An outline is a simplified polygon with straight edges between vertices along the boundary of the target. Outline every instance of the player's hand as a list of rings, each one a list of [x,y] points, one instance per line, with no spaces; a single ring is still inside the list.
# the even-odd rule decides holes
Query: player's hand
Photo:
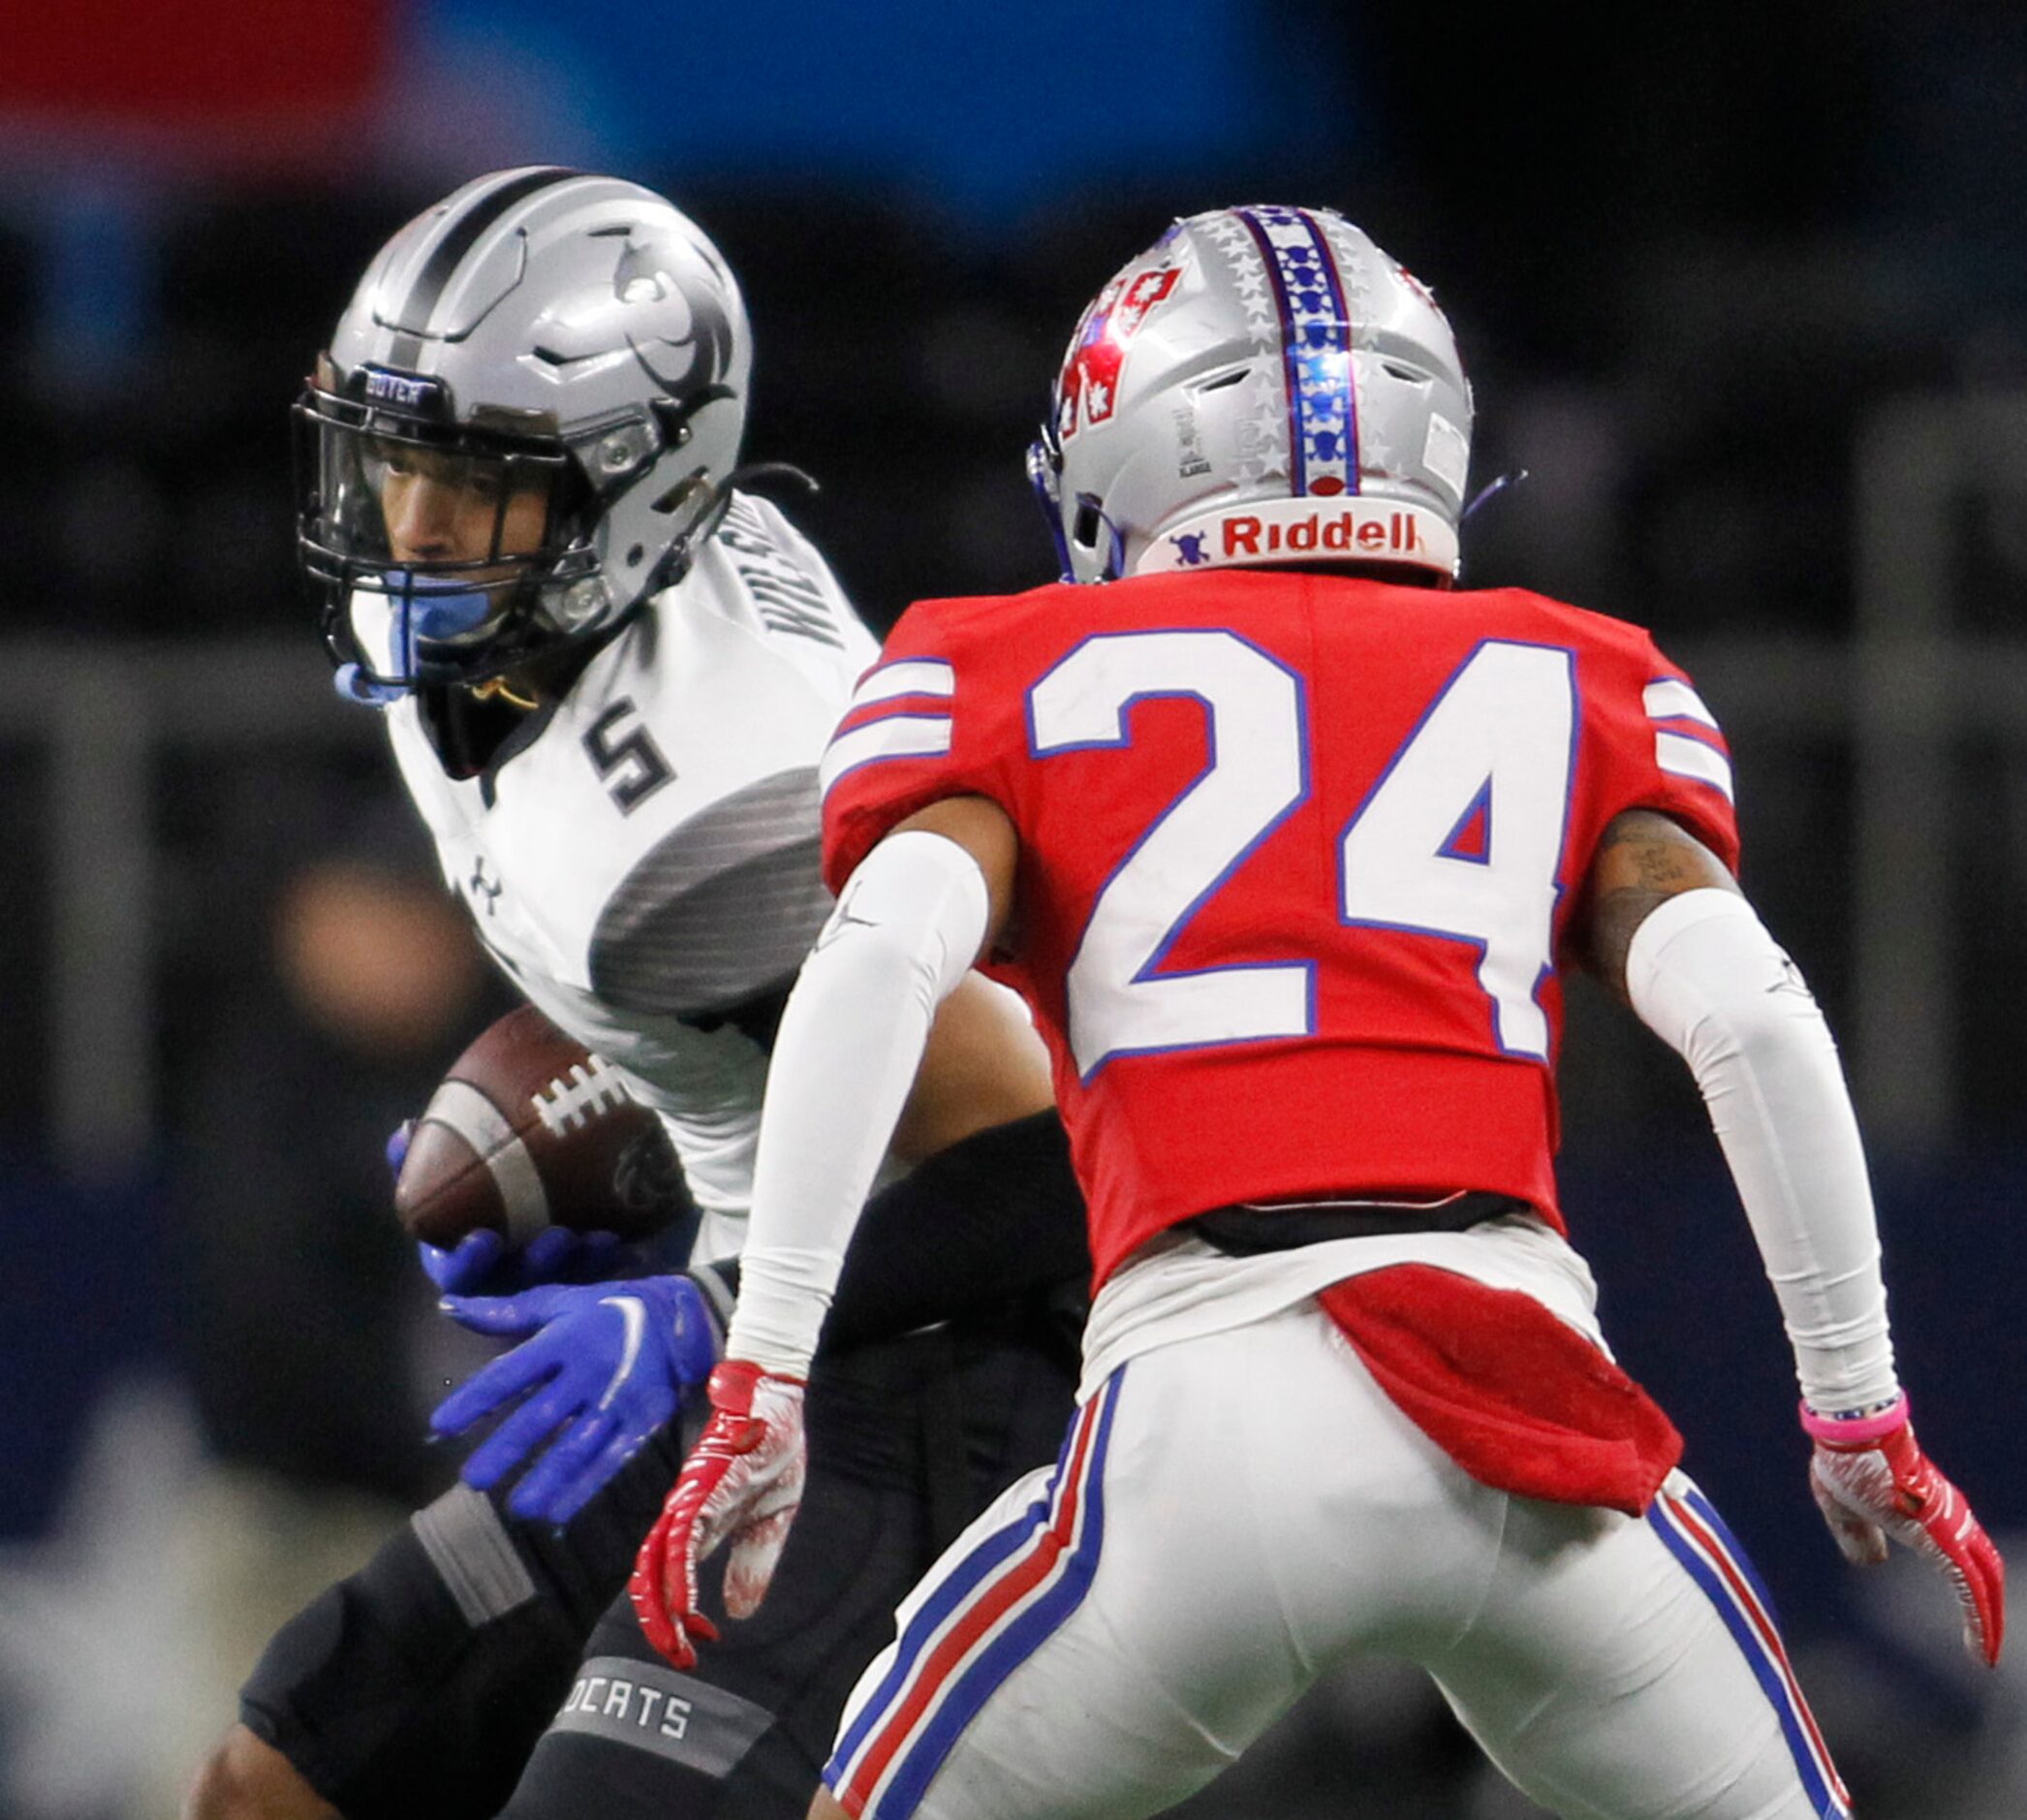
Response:
[[[639,1271],[647,1265],[641,1251],[608,1231],[582,1232],[552,1225],[540,1232],[526,1246],[516,1247],[495,1229],[481,1227],[468,1234],[452,1249],[418,1241],[418,1252],[424,1273],[445,1297],[510,1297],[541,1285],[594,1284]]]
[[[770,1375],[749,1362],[729,1360],[717,1365],[708,1382],[712,1414],[637,1557],[628,1594],[649,1643],[675,1667],[688,1669],[697,1661],[693,1639],[715,1640],[717,1629],[699,1610],[698,1567],[722,1542],[732,1542],[723,1586],[726,1611],[734,1618],[750,1617],[764,1596],[800,1500],[806,1470],[802,1381]]]
[[[1816,1444],[1810,1469],[1811,1490],[1843,1554],[1857,1565],[1885,1562],[1889,1540],[1901,1543],[1933,1562],[1949,1579],[1962,1609],[1965,1645],[1973,1657],[1991,1667],[1999,1661],[2004,1630],[2004,1562],[1959,1490],[1925,1458],[1914,1436],[1905,1397],[1878,1416],[1846,1421],[1820,1416],[1803,1404],[1802,1421]]]
[[[444,1306],[460,1324],[485,1334],[531,1337],[481,1369],[440,1403],[430,1419],[436,1433],[455,1436],[502,1410],[510,1411],[465,1462],[460,1477],[476,1490],[489,1490],[539,1452],[540,1457],[515,1487],[507,1506],[515,1517],[563,1524],[601,1490],[674,1412],[686,1392],[703,1381],[716,1356],[716,1336],[703,1295],[687,1276],[658,1276],[584,1286],[541,1285],[506,1298],[448,1298]]]

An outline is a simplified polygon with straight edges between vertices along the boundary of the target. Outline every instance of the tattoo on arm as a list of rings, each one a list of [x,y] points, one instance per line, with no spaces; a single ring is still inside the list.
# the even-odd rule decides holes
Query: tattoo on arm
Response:
[[[1588,969],[1623,1000],[1626,996],[1626,957],[1634,935],[1648,915],[1666,899],[1688,890],[1714,888],[1737,892],[1736,883],[1718,857],[1676,823],[1659,812],[1633,809],[1616,816],[1606,830],[1592,863],[1587,891],[1587,908],[1579,941]]]

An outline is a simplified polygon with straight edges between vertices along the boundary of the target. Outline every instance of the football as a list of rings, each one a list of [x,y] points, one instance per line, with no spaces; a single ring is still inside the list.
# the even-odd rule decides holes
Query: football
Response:
[[[414,1127],[395,1185],[395,1211],[411,1237],[447,1248],[483,1225],[523,1245],[550,1224],[639,1239],[671,1224],[688,1207],[679,1162],[657,1114],[633,1098],[616,1070],[558,1029],[540,1011],[526,1005],[498,1019],[456,1059]]]

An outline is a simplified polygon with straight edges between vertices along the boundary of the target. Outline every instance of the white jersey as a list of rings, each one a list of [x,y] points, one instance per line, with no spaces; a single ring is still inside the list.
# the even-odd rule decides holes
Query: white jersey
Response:
[[[409,696],[389,709],[390,734],[405,784],[434,837],[447,882],[465,899],[481,939],[527,997],[559,1026],[622,1069],[640,1099],[662,1113],[705,1222],[697,1255],[728,1256],[742,1242],[773,1013],[830,908],[820,879],[819,761],[855,682],[878,649],[816,549],[767,501],[737,495],[680,581],[661,593],[590,661],[566,697],[510,738],[480,777],[447,776]]]

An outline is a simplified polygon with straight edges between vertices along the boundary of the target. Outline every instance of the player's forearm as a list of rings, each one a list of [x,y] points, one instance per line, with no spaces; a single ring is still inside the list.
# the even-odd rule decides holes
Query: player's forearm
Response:
[[[1867,1406],[1897,1392],[1874,1209],[1859,1134],[1833,1042],[1807,985],[1744,899],[1726,892],[1700,889],[1670,898],[1647,918],[1634,937],[1627,959],[1627,985],[1637,1013],[1685,1057],[1701,1090],[1779,1302],[1806,1400],[1823,1412]]]
[[[760,1136],[749,1240],[743,1252],[740,1295],[726,1340],[727,1357],[751,1360],[777,1376],[805,1374],[858,1218],[920,1064],[936,1007],[969,969],[984,934],[987,911],[984,879],[964,850],[933,833],[903,833],[880,844],[848,883],[833,916],[805,963],[781,1023],[770,1067]]]

